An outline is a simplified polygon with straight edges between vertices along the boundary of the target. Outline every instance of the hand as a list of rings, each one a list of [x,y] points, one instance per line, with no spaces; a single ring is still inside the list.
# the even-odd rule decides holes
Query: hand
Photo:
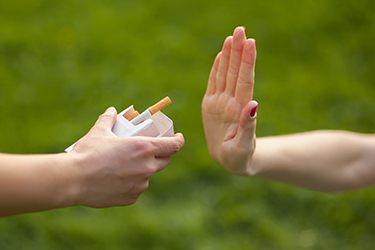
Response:
[[[203,124],[209,151],[213,158],[221,164],[229,171],[235,174],[242,175],[247,175],[251,174],[248,167],[251,163],[252,158],[255,148],[255,135],[257,102],[252,101],[254,80],[254,73],[256,54],[255,39],[246,39],[245,30],[243,27],[237,27],[234,31],[233,36],[226,37],[222,50],[216,57],[209,77],[207,89],[202,104]]]
[[[111,130],[116,120],[117,111],[113,108],[109,108],[105,113],[100,116],[96,123],[86,136],[79,140],[73,151],[69,154],[77,159],[78,166],[73,169],[77,180],[75,199],[76,204],[94,207],[105,207],[123,205],[128,205],[134,203],[140,194],[148,189],[150,177],[155,173],[165,168],[170,162],[170,157],[181,149],[184,143],[184,139],[182,134],[177,134],[173,137],[161,137],[157,138],[147,137],[134,137],[120,138],[113,134]]]

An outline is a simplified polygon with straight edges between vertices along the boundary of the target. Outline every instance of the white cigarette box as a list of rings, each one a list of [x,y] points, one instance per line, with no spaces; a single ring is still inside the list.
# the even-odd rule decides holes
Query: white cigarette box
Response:
[[[133,104],[117,115],[117,120],[113,128],[112,127],[112,132],[119,137],[136,136],[164,137],[173,136],[174,134],[173,121],[168,117],[160,111],[154,114],[140,123],[135,125],[122,116],[127,112],[134,109]],[[64,151],[68,152],[72,151],[75,145],[74,143]]]

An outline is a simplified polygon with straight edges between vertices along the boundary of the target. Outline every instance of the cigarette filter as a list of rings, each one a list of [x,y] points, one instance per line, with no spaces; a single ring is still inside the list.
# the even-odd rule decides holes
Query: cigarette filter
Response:
[[[172,103],[171,99],[167,96],[160,101],[150,107],[143,112],[132,120],[131,121],[132,123],[136,125],[149,118],[153,115],[158,112],[165,107]]]

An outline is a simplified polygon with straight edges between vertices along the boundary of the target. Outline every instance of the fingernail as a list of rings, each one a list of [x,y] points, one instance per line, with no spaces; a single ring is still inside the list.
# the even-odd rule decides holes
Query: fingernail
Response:
[[[105,112],[105,113],[110,114],[112,115],[117,113],[116,109],[113,107],[109,107]]]
[[[255,118],[258,106],[258,103],[257,105],[253,107],[250,111],[250,118],[253,118],[251,119]]]

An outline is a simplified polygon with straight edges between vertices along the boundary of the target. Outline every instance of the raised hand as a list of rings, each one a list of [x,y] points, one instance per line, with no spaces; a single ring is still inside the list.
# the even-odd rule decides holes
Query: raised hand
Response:
[[[255,39],[246,39],[245,29],[242,27],[237,27],[234,31],[233,35],[226,38],[221,52],[217,54],[210,73],[207,89],[202,104],[203,124],[209,151],[213,158],[221,164],[229,171],[235,174],[242,175],[247,175],[251,174],[250,166],[255,148],[255,142],[256,114],[258,103],[252,100],[253,96],[254,74],[256,55]]]

